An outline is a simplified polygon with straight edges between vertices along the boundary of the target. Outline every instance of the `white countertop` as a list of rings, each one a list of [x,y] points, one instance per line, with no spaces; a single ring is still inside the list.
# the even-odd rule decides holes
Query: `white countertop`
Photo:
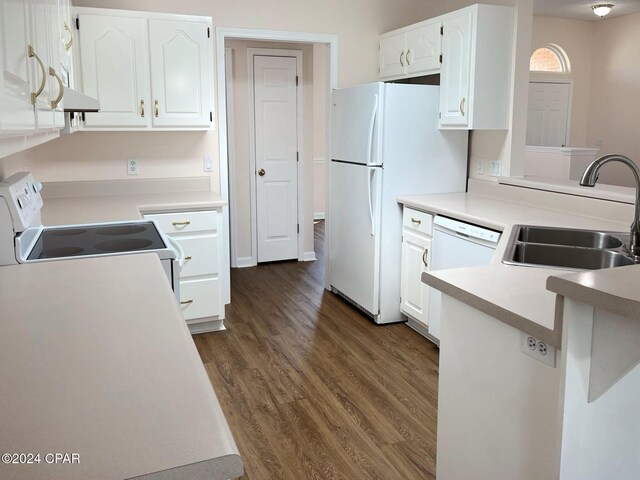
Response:
[[[513,225],[524,224],[557,226],[627,232],[630,224],[566,213],[556,210],[552,210],[471,193],[402,196],[397,200],[401,204],[424,211],[448,216],[498,230],[503,232],[491,265],[423,273],[423,280],[430,285],[554,346],[560,347],[562,325],[556,321],[556,294],[546,289],[547,277],[571,273],[567,270],[504,265],[502,261]],[[636,272],[640,275],[640,266],[634,268]]]
[[[158,259],[153,253],[25,264],[0,268],[0,391],[0,453],[41,453],[44,462],[38,465],[0,465],[0,478],[37,480],[42,478],[87,479],[124,479],[157,473],[160,478],[220,479],[242,475],[242,462],[221,409]],[[56,452],[80,454],[80,464],[47,465],[43,455]]]

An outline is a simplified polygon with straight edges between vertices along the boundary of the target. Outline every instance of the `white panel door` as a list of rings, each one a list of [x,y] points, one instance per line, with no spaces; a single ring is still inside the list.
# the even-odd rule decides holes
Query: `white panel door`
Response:
[[[296,84],[297,62],[296,57],[279,57],[254,55],[254,97],[256,174],[257,262],[264,262],[298,258],[297,149],[297,89]]]
[[[28,46],[31,42],[30,35],[29,11],[27,3],[20,0],[1,0],[0,5],[0,72],[4,86],[1,100],[0,120],[1,134],[7,136],[32,133],[36,129],[34,110],[30,100],[31,92],[35,91],[40,83],[40,77],[35,84],[33,71],[41,72],[34,58],[28,58]]]
[[[100,112],[85,114],[85,127],[138,127],[145,128],[152,110],[149,104],[149,95],[147,29],[146,20],[142,18],[101,15],[79,14],[80,23],[79,38],[81,46],[81,58],[83,92],[100,100]]]
[[[407,50],[406,57],[407,67],[406,69],[408,74],[436,72],[440,69],[439,57],[441,48],[440,21],[428,24],[423,25],[406,33],[406,38]]]
[[[569,107],[570,85],[559,83],[529,82],[529,99],[527,133],[527,145],[536,146],[544,146],[565,147],[567,142],[567,127],[569,115]]]
[[[418,321],[426,325],[428,324],[428,309],[429,287],[422,282],[422,273],[428,270],[431,258],[431,238],[406,230],[403,233],[401,264],[401,311]]]
[[[442,53],[443,57],[441,69],[440,100],[441,124],[463,126],[468,125],[468,112],[470,81],[471,37],[473,12],[465,12],[460,15],[448,18],[443,21]]]
[[[209,26],[206,22],[162,20],[149,19],[149,34],[151,77],[151,86],[153,101],[153,126],[164,127],[209,127],[211,111],[209,93],[208,75],[210,51],[208,34]]]
[[[380,39],[379,48],[379,75],[381,79],[402,76],[406,74],[406,53],[405,48],[406,34],[400,34]]]
[[[379,167],[369,167],[333,161],[331,165],[330,182],[331,187],[330,214],[331,221],[329,257],[330,285],[351,299],[373,315],[380,313],[380,212],[380,204],[383,170]]]

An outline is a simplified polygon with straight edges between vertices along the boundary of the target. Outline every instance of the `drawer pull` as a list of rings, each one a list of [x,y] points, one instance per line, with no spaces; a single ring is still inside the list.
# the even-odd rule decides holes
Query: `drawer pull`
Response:
[[[427,259],[426,258],[428,254],[428,249],[425,249],[423,253],[422,260],[425,267],[428,267]]]
[[[190,299],[186,301],[180,301],[181,306],[182,305],[185,305],[193,303],[193,299]]]
[[[421,220],[413,218],[411,218],[411,221],[416,224],[419,225],[421,224]]]
[[[175,226],[186,226],[190,225],[191,222],[189,221],[179,221],[181,222],[175,221],[177,222],[172,222],[172,225]]]
[[[187,261],[192,259],[192,256],[188,256],[184,257],[184,260]]]

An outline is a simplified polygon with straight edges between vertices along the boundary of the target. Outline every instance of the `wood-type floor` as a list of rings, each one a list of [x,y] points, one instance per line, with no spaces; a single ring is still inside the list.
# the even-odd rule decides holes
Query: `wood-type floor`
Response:
[[[404,324],[378,326],[335,295],[323,289],[323,263],[322,252],[324,227],[321,223],[316,226],[316,252],[319,258],[314,262],[279,262],[231,271],[232,302],[227,308],[225,322],[229,331],[194,336],[195,342],[230,426],[245,466],[244,480],[307,479],[435,479],[438,349]]]

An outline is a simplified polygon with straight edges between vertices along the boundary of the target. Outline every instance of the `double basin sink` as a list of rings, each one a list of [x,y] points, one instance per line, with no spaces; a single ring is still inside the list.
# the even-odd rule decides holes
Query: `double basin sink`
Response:
[[[596,231],[551,227],[520,225],[516,225],[513,229],[509,244],[502,263],[513,265],[561,268],[576,270],[591,270],[630,265],[635,263],[627,247],[630,235],[625,233]]]

